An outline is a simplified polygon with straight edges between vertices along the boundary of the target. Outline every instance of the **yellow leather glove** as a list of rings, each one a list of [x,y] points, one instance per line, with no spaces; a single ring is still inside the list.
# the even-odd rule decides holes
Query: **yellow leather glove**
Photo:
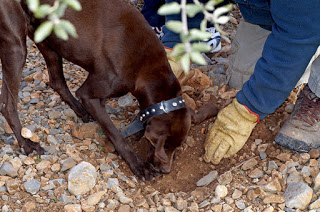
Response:
[[[172,70],[176,77],[179,79],[179,78],[182,74],[183,73],[184,73],[180,62],[177,62],[175,57],[172,54],[173,49],[172,51],[172,49],[168,48],[165,47],[166,55],[167,53],[167,58],[170,64]]]
[[[216,120],[210,128],[206,138],[205,147],[205,153],[204,160],[207,162],[211,162],[214,164],[218,164],[222,158],[226,158],[231,156],[237,153],[243,146],[249,137],[252,131],[256,124],[259,120],[259,115],[252,112],[245,106],[240,104],[235,97],[234,101],[219,112]]]

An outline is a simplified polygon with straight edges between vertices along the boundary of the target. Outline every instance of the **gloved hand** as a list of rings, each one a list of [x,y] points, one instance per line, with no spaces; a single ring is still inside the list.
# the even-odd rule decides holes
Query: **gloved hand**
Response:
[[[249,137],[252,131],[256,124],[259,120],[259,115],[251,111],[245,106],[240,104],[235,97],[232,103],[223,109],[218,113],[217,118],[215,122],[210,128],[206,138],[205,147],[205,153],[204,160],[207,162],[211,162],[214,164],[218,164],[222,158],[226,158],[231,156],[237,153],[243,146]]]
[[[170,64],[172,70],[176,77],[179,79],[180,76],[185,74],[184,73],[184,72],[182,68],[181,63],[176,61],[176,59],[172,54],[172,52],[173,50],[169,48],[165,47],[166,55],[167,53],[167,58]]]

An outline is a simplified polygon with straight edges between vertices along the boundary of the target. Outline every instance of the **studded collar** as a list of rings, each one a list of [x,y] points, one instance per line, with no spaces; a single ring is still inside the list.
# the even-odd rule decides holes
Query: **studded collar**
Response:
[[[185,106],[185,100],[180,96],[169,100],[159,102],[148,107],[144,110],[139,112],[137,116],[132,123],[125,128],[121,133],[121,135],[125,138],[140,131],[144,129],[145,122],[150,118],[154,116],[160,115],[166,113],[186,107]]]

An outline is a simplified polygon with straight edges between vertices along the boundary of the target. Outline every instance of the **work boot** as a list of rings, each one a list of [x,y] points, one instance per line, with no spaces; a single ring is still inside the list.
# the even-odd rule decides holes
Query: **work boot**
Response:
[[[278,133],[275,138],[276,143],[293,150],[300,152],[307,152],[311,150],[320,146],[320,98],[315,95],[310,89],[307,85],[306,85],[299,95],[295,106],[290,116]]]

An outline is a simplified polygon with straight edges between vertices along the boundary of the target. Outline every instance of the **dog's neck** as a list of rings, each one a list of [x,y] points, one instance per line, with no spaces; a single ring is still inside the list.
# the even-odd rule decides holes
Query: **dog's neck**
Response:
[[[153,79],[155,80],[150,80],[150,78],[146,80],[143,80],[143,83],[137,83],[136,88],[133,94],[137,99],[139,103],[141,111],[152,105],[164,101],[180,96],[182,92],[181,89],[179,82],[170,69],[170,75],[163,79],[160,77]]]

